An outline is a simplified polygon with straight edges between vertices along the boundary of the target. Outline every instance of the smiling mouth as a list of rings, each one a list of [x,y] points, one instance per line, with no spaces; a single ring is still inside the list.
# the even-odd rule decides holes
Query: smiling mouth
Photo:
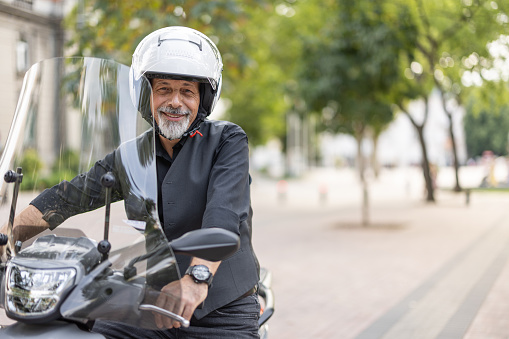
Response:
[[[170,118],[178,119],[179,118],[185,117],[185,114],[174,114],[170,113],[162,112],[164,115]]]
[[[178,111],[177,112],[173,110],[159,109],[159,113],[165,116],[167,119],[172,120],[178,120],[187,116],[188,115],[190,115],[186,112]]]

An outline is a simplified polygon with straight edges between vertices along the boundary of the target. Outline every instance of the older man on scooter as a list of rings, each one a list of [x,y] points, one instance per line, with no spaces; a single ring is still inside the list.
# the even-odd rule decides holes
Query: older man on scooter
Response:
[[[97,322],[92,330],[111,338],[258,338],[258,321],[260,310],[256,289],[259,273],[258,263],[251,244],[251,227],[250,184],[247,135],[240,127],[232,123],[207,120],[220,96],[222,71],[221,55],[213,42],[201,32],[185,27],[167,27],[151,33],[142,40],[134,52],[130,73],[130,88],[133,101],[145,119],[151,123],[157,135],[156,147],[158,195],[158,211],[160,222],[168,239],[172,240],[187,232],[201,228],[221,227],[240,235],[241,248],[234,256],[221,262],[213,262],[177,255],[178,266],[182,277],[178,285],[182,298],[178,314],[190,321],[190,327],[184,328],[176,321],[157,315],[155,321],[160,330],[147,330],[109,322]],[[47,228],[53,229],[69,217],[82,211],[70,209],[58,190],[58,185],[45,191],[17,216],[14,223],[14,237],[22,241],[31,238]],[[113,168],[114,160],[107,156],[101,163],[105,170]],[[159,307],[170,307],[171,300],[162,296],[157,302]],[[176,287],[175,282],[165,285],[162,281],[162,290],[171,294]],[[34,225],[29,228],[17,228],[16,225]]]

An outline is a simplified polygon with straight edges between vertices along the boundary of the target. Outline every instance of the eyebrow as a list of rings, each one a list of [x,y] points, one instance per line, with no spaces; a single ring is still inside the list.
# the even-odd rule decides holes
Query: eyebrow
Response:
[[[166,79],[156,79],[160,81],[156,81],[154,85],[165,85],[170,84],[170,81]],[[182,82],[182,86],[190,87],[194,87],[195,82],[187,81],[186,80],[183,84]]]

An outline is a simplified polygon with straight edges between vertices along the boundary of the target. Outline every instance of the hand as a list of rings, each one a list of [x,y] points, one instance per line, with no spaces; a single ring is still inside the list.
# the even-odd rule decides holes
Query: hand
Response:
[[[156,302],[156,306],[165,309],[183,317],[188,320],[190,320],[195,310],[205,299],[208,293],[208,288],[207,284],[201,283],[196,283],[189,275],[185,275],[181,280],[173,282],[163,287],[159,296]],[[179,328],[181,323],[164,316],[158,314],[154,314],[156,326],[159,328],[165,327],[169,329],[174,328]]]
[[[10,256],[10,252],[8,249],[8,245],[4,245],[6,246],[0,246],[0,263],[6,263],[8,259]]]
[[[0,246],[0,263],[6,263],[7,261],[11,256],[12,250],[10,246],[12,244],[8,241],[7,244]],[[0,234],[3,236],[7,236],[9,238],[11,233],[7,230],[9,230],[6,223],[0,230]]]

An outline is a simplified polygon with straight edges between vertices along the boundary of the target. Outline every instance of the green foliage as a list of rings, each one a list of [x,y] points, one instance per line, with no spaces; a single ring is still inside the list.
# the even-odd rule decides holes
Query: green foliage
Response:
[[[80,170],[80,158],[78,153],[74,151],[70,150],[64,150],[60,156],[53,166],[53,172],[59,172],[65,169],[66,172],[70,172],[75,174],[73,176],[78,174]]]
[[[509,129],[509,109],[507,107],[497,114],[490,112],[484,111],[477,115],[470,114],[466,114],[464,123],[466,134],[466,140],[468,156],[471,157],[478,157],[482,155],[483,151],[490,150],[499,155],[507,155],[507,149]]]
[[[330,114],[326,117],[328,129],[354,134],[361,138],[366,127],[371,126],[378,130],[392,120],[392,111],[390,106],[389,95],[399,76],[400,55],[403,45],[400,35],[401,27],[393,23],[395,18],[406,14],[385,6],[387,2],[374,2],[367,0],[352,2],[338,1],[329,20],[324,25],[322,32],[324,38],[320,40],[313,36],[307,39],[304,48],[304,59],[308,62],[303,65],[300,73],[301,93],[310,108],[318,113],[326,106]],[[407,21],[400,18],[397,22],[405,26]]]
[[[239,36],[244,40],[244,53],[249,57],[244,68],[230,70],[229,81],[225,84],[227,95],[231,105],[226,118],[242,126],[248,135],[251,144],[264,144],[268,138],[276,136],[282,138],[285,132],[285,115],[292,105],[285,98],[287,87],[293,73],[292,70],[298,57],[299,48],[295,45],[299,40],[292,38],[288,31],[291,19],[285,16],[276,14],[274,6],[267,7],[255,9],[250,12],[251,22],[238,32]]]
[[[301,115],[326,112],[325,127],[331,130],[353,133],[362,126],[369,126],[377,133],[392,120],[392,104],[407,108],[411,101],[426,97],[437,87],[449,98],[461,104],[468,98],[469,89],[462,81],[465,72],[479,72],[494,65],[486,44],[508,31],[509,2],[486,0],[361,0],[357,1],[337,0],[219,0],[215,1],[181,0],[172,1],[154,0],[126,1],[90,0],[81,2],[65,22],[73,33],[69,44],[76,55],[111,58],[129,65],[135,47],[146,34],[164,26],[181,25],[198,29],[212,38],[221,50],[224,64],[222,97],[229,103],[226,118],[241,125],[248,134],[252,145],[260,144],[275,136],[282,138],[285,132],[285,114],[291,111]],[[479,61],[475,64],[464,61],[472,54]],[[482,88],[488,92],[489,85]]]
[[[20,186],[20,190],[43,190],[59,183],[63,180],[70,180],[79,173],[80,169],[79,153],[68,150],[64,151],[54,164],[50,174],[46,176],[42,175],[43,163],[39,157],[37,151],[33,149],[28,149],[24,154],[20,164],[23,169],[23,180]]]
[[[509,119],[509,105],[500,106],[494,97],[486,101],[478,96],[484,96],[484,92],[478,88],[470,92],[471,96],[466,105],[466,114],[464,120],[464,125],[466,137],[467,152],[469,157],[475,157],[482,156],[483,151],[490,150],[499,155],[508,155]],[[481,106],[478,104],[481,102],[485,103]]]
[[[284,140],[286,129],[286,114],[290,112],[302,115],[310,114],[303,101],[299,90],[301,80],[297,75],[298,70],[306,66],[304,39],[320,38],[325,18],[329,17],[333,12],[335,4],[334,0],[315,0],[301,1],[290,0],[286,1],[274,1],[272,5],[261,6],[250,11],[250,22],[239,31],[244,40],[244,52],[249,58],[244,68],[230,73],[232,90],[227,90],[231,105],[227,118],[241,125],[249,135],[250,141],[254,144],[261,144],[271,137],[277,137]]]
[[[43,164],[37,153],[36,149],[27,149],[23,154],[20,164],[23,170],[23,180],[20,186],[20,190],[31,190],[37,187],[39,179],[40,171],[42,168]]]
[[[214,38],[218,43],[228,47],[228,52],[235,44],[229,38],[243,22],[248,19],[247,9],[260,6],[265,2],[258,0],[249,0],[245,1],[235,0],[210,1],[206,2],[195,0],[179,0],[170,2],[162,0],[132,0],[126,1],[112,0],[91,0],[79,3],[66,21],[66,25],[72,30],[76,30],[70,41],[70,45],[76,48],[76,55],[93,56],[111,58],[123,63],[129,64],[135,47],[147,34],[162,27],[178,25],[192,27]]]
[[[61,181],[65,180],[69,181],[74,178],[77,174],[78,173],[68,169],[62,169],[58,171],[51,171],[51,173],[49,176],[42,178],[37,186],[38,189],[41,190],[48,188],[60,183]]]
[[[22,167],[25,174],[27,174],[36,175],[42,167],[42,162],[38,155],[37,151],[34,149],[27,149],[24,153],[21,162],[21,167]]]

